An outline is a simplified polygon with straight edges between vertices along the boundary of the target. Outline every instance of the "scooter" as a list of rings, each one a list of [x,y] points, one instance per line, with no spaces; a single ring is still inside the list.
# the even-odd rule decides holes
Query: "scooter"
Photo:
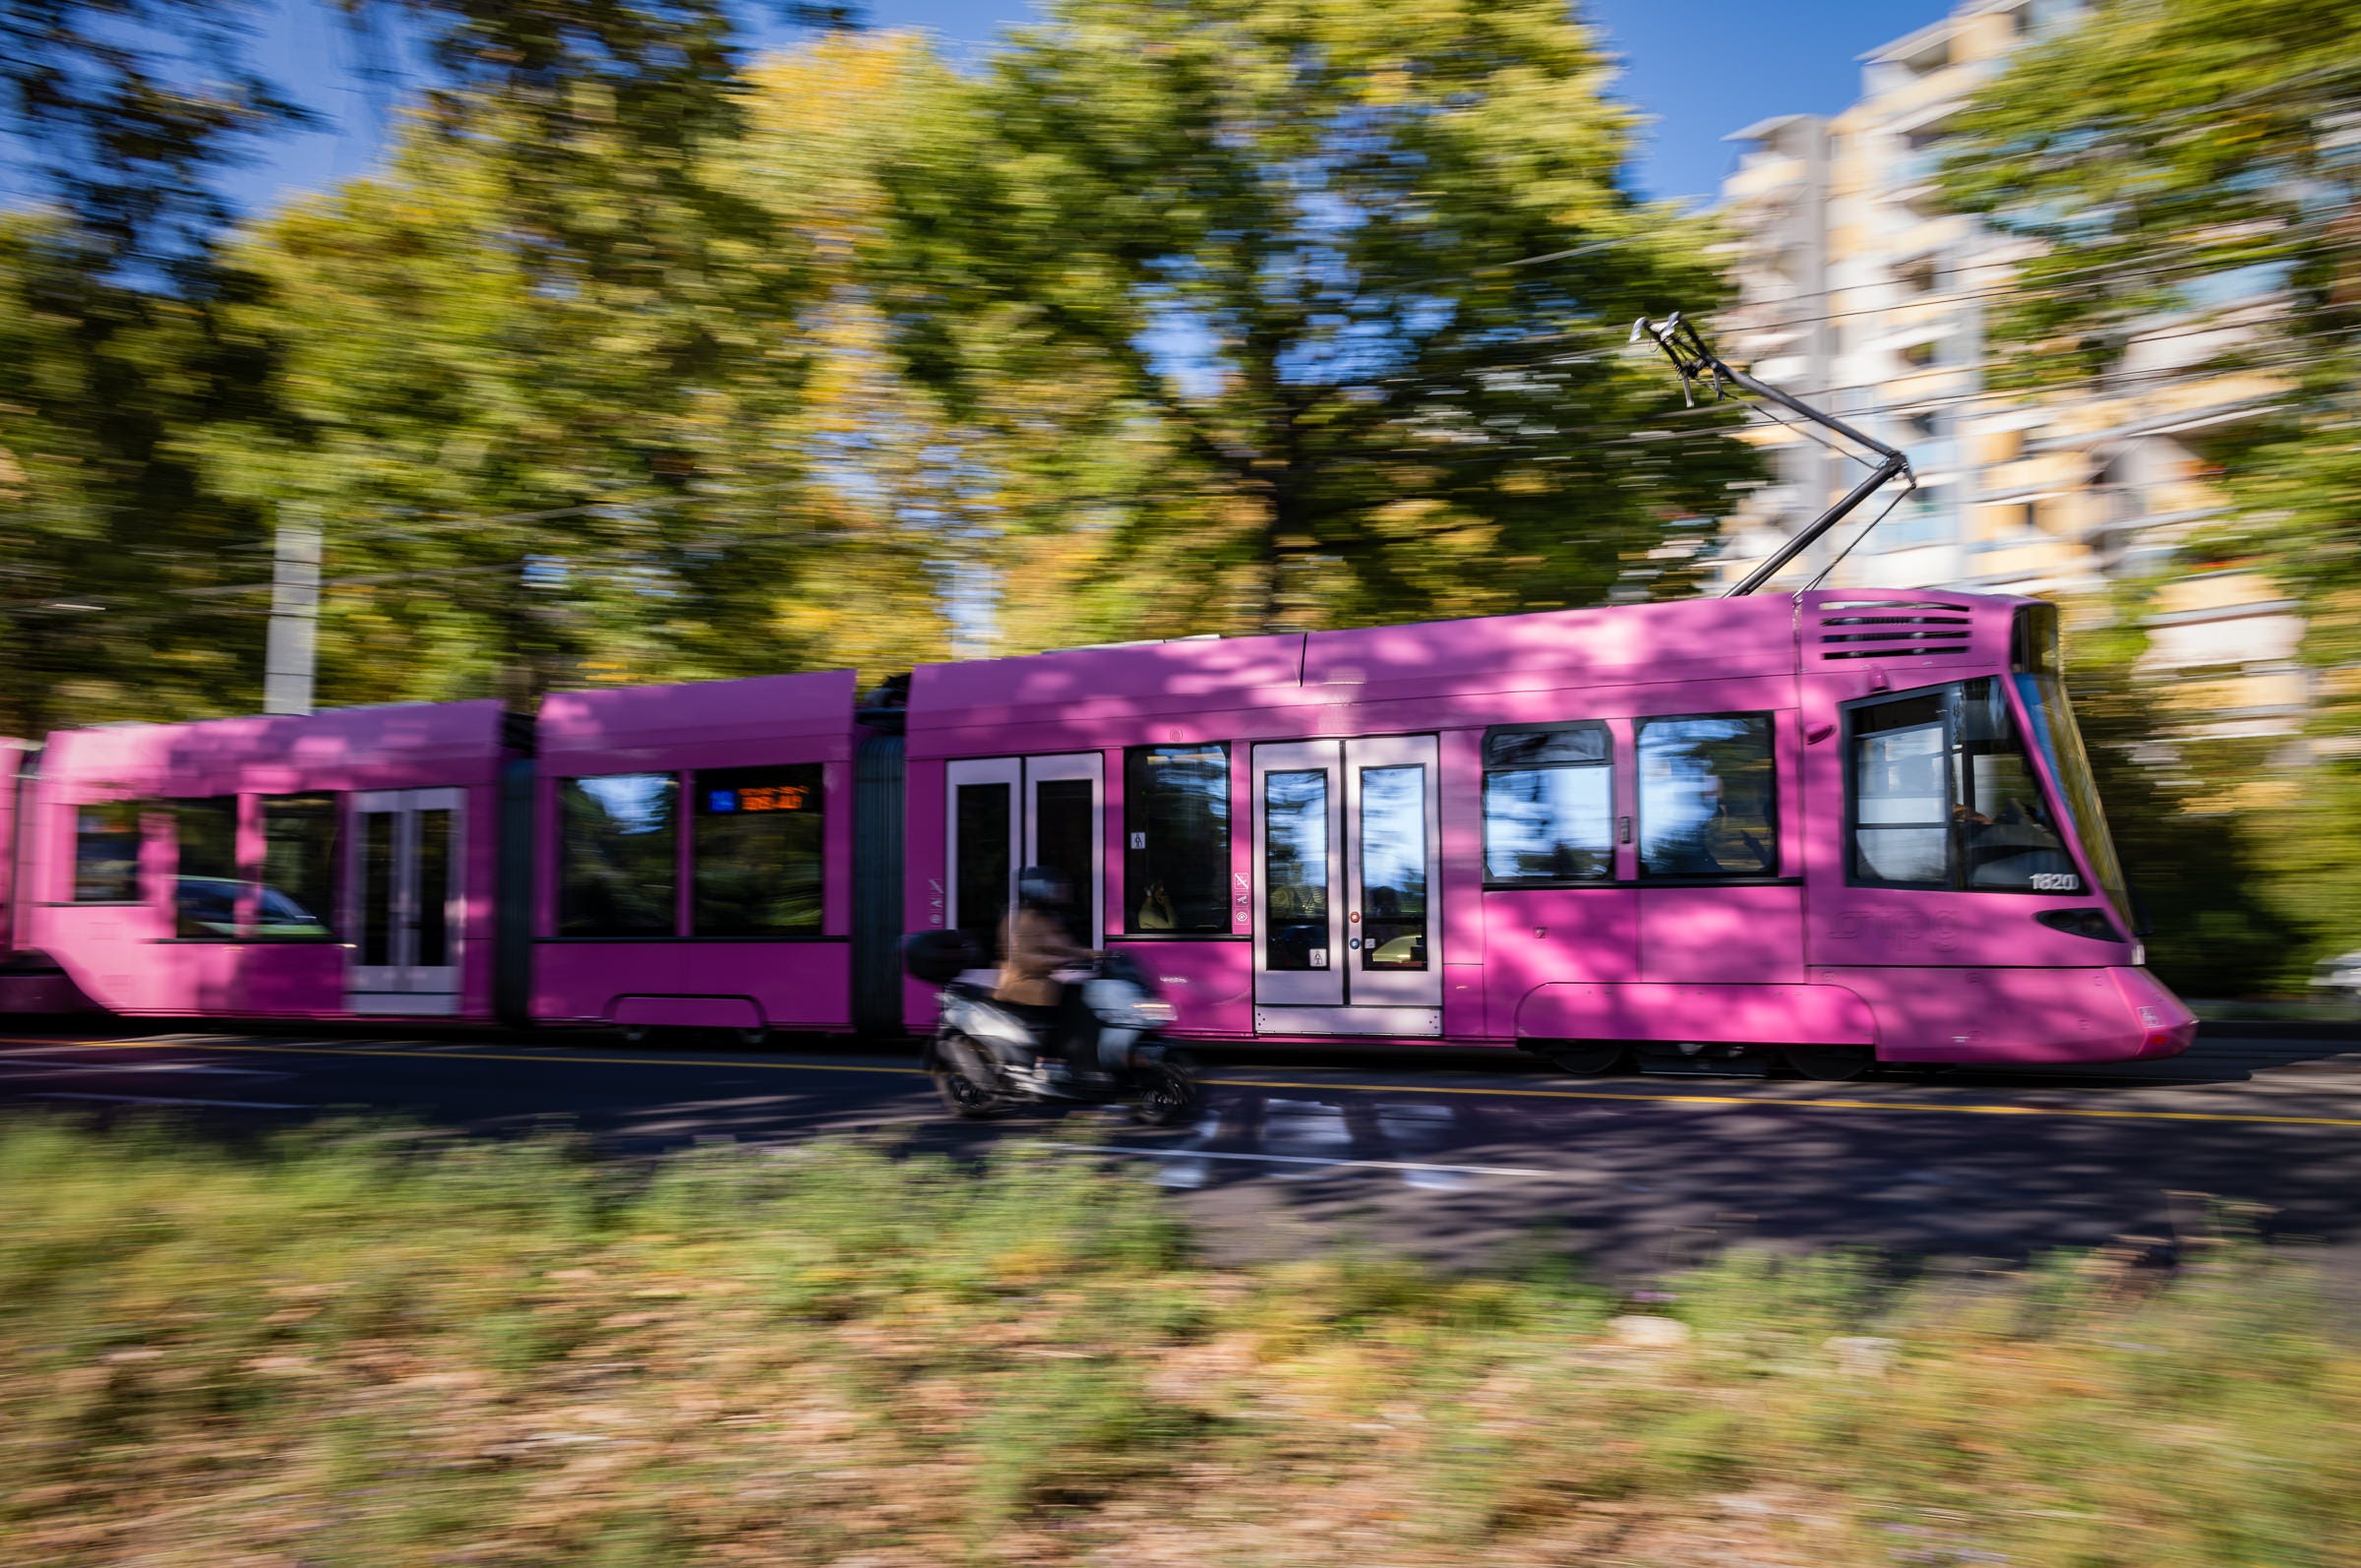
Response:
[[[1127,1104],[1135,1120],[1151,1125],[1174,1125],[1191,1119],[1202,1101],[1190,1059],[1160,1034],[1177,1016],[1136,961],[1121,953],[1109,953],[1072,981],[1082,987],[1083,1009],[1095,1031],[1094,1071],[1073,1073],[1063,1054],[1050,1048],[1023,1016],[992,996],[990,987],[961,977],[977,968],[982,958],[962,933],[944,932],[914,936],[905,946],[905,965],[912,977],[938,988],[938,1024],[926,1049],[925,1064],[946,1109],[959,1117],[984,1120],[1027,1104]]]

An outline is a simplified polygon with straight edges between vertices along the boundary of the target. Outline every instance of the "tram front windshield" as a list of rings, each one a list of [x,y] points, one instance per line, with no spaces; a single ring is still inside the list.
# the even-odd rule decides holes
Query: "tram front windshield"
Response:
[[[2131,901],[2104,817],[2095,778],[2061,678],[2053,672],[2019,672],[2014,678],[2036,745],[2064,796],[2062,806],[2068,828],[2082,845],[2090,868],[2115,909],[2128,915]]]
[[[2059,613],[2051,603],[2022,605],[2016,613],[2013,640],[2014,683],[2028,718],[2033,745],[2038,748],[2064,798],[2061,803],[2069,829],[2079,839],[2092,872],[2116,910],[2128,920],[2134,918],[2128,887],[2106,824],[2096,782],[2063,681]]]

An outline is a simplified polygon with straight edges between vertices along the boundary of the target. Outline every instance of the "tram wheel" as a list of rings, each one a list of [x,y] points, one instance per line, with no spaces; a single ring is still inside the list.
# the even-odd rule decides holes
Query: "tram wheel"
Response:
[[[737,1049],[750,1050],[760,1050],[767,1046],[770,1040],[770,1030],[765,1024],[746,1027],[734,1028],[728,1031],[728,1037]]]
[[[1560,1042],[1531,1048],[1567,1075],[1584,1077],[1601,1076],[1614,1071],[1626,1063],[1628,1051],[1624,1044],[1613,1042]]]
[[[1859,1049],[1838,1048],[1790,1049],[1781,1054],[1787,1067],[1801,1077],[1812,1080],[1833,1082],[1849,1081],[1865,1077],[1875,1070],[1877,1063],[1873,1053]]]
[[[655,1040],[655,1031],[652,1026],[636,1024],[618,1025],[618,1032],[624,1044],[635,1047],[650,1046]]]

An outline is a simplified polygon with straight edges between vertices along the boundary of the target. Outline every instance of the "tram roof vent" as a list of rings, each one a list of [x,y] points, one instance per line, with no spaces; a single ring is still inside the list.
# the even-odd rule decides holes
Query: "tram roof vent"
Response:
[[[1921,658],[1968,653],[1970,645],[1971,624],[1968,607],[1934,601],[1907,599],[1822,600],[1812,611],[1811,650],[1822,662],[1881,658]]]

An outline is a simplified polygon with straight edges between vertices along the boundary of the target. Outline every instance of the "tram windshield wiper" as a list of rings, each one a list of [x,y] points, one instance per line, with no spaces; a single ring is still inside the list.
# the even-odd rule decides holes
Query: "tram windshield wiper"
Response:
[[[1908,459],[1902,452],[1781,390],[1727,364],[1711,350],[1694,327],[1677,311],[1660,322],[1641,317],[1632,328],[1631,342],[1651,338],[1663,349],[1680,376],[1685,405],[1695,407],[1698,389],[1708,389],[1716,401],[1725,397],[1732,387],[1782,406],[1880,455],[1881,460],[1862,481],[1798,531],[1742,579],[1724,591],[1723,597],[1744,596],[1755,592],[1884,485],[1900,476],[1907,490],[1916,488]]]

